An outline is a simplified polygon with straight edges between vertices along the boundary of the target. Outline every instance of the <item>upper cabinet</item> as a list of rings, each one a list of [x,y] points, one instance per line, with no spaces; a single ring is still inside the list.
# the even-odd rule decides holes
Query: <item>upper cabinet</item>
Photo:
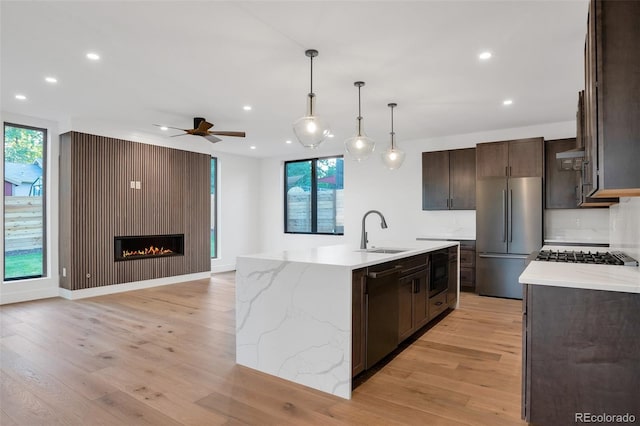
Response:
[[[636,0],[605,1],[601,0],[592,0],[590,6],[585,51],[584,133],[583,138],[585,153],[583,183],[587,196],[602,197],[640,196],[640,168],[638,164],[640,157],[640,56],[637,49],[640,44],[640,2]]]
[[[475,148],[427,152],[422,153],[422,190],[423,210],[475,210],[475,191],[476,159]]]
[[[579,203],[578,196],[579,176],[579,172],[572,169],[568,170],[562,170],[556,157],[557,153],[568,151],[576,147],[576,138],[569,138],[567,139],[549,140],[545,142],[545,207],[548,209],[566,209],[577,208]]]
[[[543,138],[530,138],[517,140],[485,143],[478,144],[476,147],[476,169],[478,178],[491,177],[543,177],[544,162],[543,151],[544,151]]]

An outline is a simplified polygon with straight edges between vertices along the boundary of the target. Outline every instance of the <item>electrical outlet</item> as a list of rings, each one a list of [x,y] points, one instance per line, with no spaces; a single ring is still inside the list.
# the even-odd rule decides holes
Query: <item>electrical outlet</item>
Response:
[[[576,227],[579,228],[580,228],[580,219],[578,218],[576,218]]]
[[[64,266],[62,269],[62,276],[65,277],[66,277],[66,269]]]

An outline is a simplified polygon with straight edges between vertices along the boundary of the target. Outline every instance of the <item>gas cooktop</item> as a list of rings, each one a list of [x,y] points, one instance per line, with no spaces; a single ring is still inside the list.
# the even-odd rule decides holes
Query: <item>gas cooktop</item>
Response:
[[[624,253],[619,251],[605,252],[564,251],[542,250],[537,254],[536,261],[575,263],[609,265],[638,266],[638,261],[632,258]]]

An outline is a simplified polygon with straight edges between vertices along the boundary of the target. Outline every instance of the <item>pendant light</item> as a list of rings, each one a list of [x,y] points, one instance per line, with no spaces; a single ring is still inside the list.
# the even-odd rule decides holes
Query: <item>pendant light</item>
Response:
[[[367,136],[362,129],[361,100],[360,92],[365,83],[361,81],[357,81],[353,83],[358,89],[358,108],[357,127],[357,131],[355,135],[345,141],[345,146],[347,151],[353,159],[359,162],[369,157],[369,155],[375,150],[375,141]]]
[[[393,123],[393,109],[398,105],[395,103],[389,103],[388,105],[391,109],[391,147],[385,151],[382,155],[382,160],[386,167],[392,170],[399,168],[402,164],[405,158],[405,153],[395,147],[395,135]]]
[[[294,132],[299,142],[304,146],[308,148],[315,148],[327,138],[331,132],[329,126],[324,119],[315,115],[315,95],[313,92],[313,58],[318,56],[318,51],[313,49],[305,50],[305,55],[310,58],[311,64],[311,80],[310,91],[307,96],[307,114],[297,120],[293,125]]]

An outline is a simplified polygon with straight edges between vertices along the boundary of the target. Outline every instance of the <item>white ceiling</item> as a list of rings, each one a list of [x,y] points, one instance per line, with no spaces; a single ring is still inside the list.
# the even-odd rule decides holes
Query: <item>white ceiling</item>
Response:
[[[328,120],[336,137],[319,150],[336,150],[355,130],[357,103],[356,79],[367,82],[361,93],[364,130],[377,141],[380,151],[388,144],[390,127],[389,102],[398,102],[394,115],[398,145],[421,139],[575,119],[577,92],[583,85],[583,49],[588,1],[341,1],[245,2],[201,1],[77,2],[1,1],[1,98],[2,110],[67,123],[102,122],[127,131],[157,135],[162,133],[152,123],[191,128],[193,116],[204,116],[220,130],[245,130],[247,139],[227,138],[215,145],[217,151],[256,156],[290,155],[304,152],[294,139],[291,123],[305,113],[305,98],[309,88],[309,60],[303,52],[312,47],[321,52],[314,62],[314,90],[317,95],[317,112]],[[89,50],[101,54],[101,60],[94,64],[84,57]],[[485,63],[477,58],[482,50],[491,50],[495,56]],[[48,74],[57,77],[60,83],[52,86],[43,80]],[[29,96],[25,102],[14,99],[17,92]],[[514,104],[506,108],[501,101],[511,98]],[[196,136],[172,139],[178,149],[182,139]],[[246,104],[254,106],[249,113],[242,109]]]

